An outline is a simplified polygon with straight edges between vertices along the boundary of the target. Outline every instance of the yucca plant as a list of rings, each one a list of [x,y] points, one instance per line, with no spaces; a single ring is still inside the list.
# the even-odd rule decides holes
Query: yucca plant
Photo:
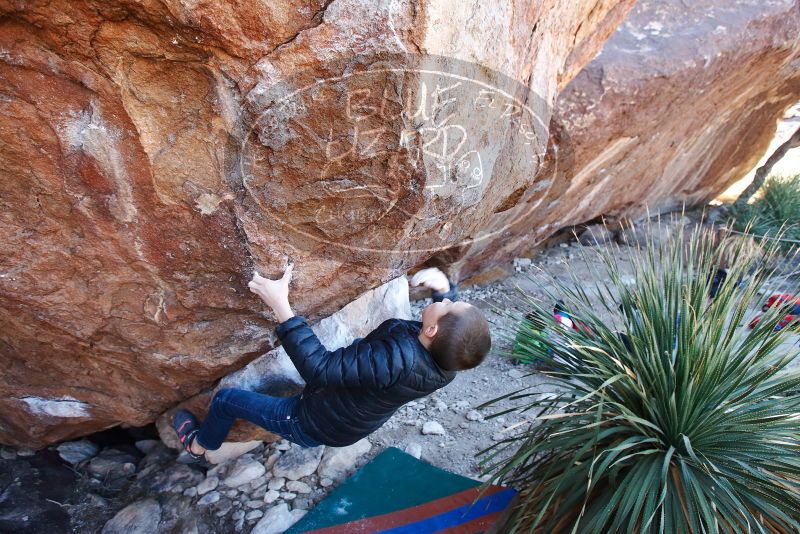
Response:
[[[733,229],[740,231],[747,230],[753,234],[759,236],[776,237],[779,233],[785,241],[783,245],[785,249],[800,241],[800,175],[782,177],[773,177],[767,180],[761,191],[761,196],[751,204],[735,205],[731,208],[730,213]]]
[[[510,398],[516,406],[493,415],[516,411],[528,420],[513,434],[481,453],[484,468],[493,478],[521,490],[507,529],[513,532],[637,533],[766,532],[800,532],[800,374],[793,364],[799,348],[788,342],[791,330],[772,331],[786,311],[772,308],[752,331],[746,322],[762,303],[764,289],[778,280],[777,266],[792,266],[775,247],[720,236],[700,227],[658,245],[650,238],[646,247],[583,247],[585,265],[596,270],[589,281],[580,279],[567,267],[571,282],[552,280],[540,287],[549,294],[544,302],[521,291],[518,300],[496,311],[507,314],[521,326],[506,333],[510,356],[519,359],[526,350],[529,359],[543,362],[544,383],[532,389],[516,391],[487,404]],[[552,321],[552,306],[555,299],[564,300],[564,306],[586,328],[566,330]],[[722,260],[731,266],[715,298],[709,298],[713,277]],[[618,258],[628,255],[631,273],[623,273]]]

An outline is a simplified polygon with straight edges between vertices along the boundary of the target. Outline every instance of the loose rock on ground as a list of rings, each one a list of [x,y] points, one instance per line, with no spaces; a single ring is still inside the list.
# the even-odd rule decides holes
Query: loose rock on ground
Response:
[[[161,519],[161,507],[155,499],[147,499],[135,502],[127,506],[118,512],[103,528],[102,534],[151,534],[157,531],[159,523]]]

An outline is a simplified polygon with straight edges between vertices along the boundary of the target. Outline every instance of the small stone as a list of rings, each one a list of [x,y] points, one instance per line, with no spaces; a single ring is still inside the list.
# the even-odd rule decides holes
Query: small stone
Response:
[[[311,492],[311,487],[307,484],[301,481],[290,481],[286,483],[286,488],[288,491],[300,494],[306,494]]]
[[[328,447],[325,451],[323,455],[317,471],[320,477],[330,478],[334,480],[339,480],[345,477],[348,473],[354,469],[358,459],[369,452],[372,446],[368,439],[362,439],[352,445],[345,447]]]
[[[134,443],[134,445],[138,450],[144,454],[148,454],[161,444],[160,440],[150,439],[143,440],[139,440]]]
[[[405,447],[405,451],[410,455],[417,459],[420,459],[422,451],[422,445],[416,442],[410,442]]]
[[[234,512],[231,517],[235,521],[245,517],[245,513],[243,510],[239,510],[235,512]],[[250,512],[248,513],[253,513],[251,512]],[[262,514],[263,516],[263,511]]]
[[[204,506],[208,505],[213,504],[219,501],[221,497],[219,491],[213,491],[206,494],[198,501],[198,505]]]
[[[530,258],[515,258],[512,262],[513,267],[516,272],[522,272],[529,268],[532,262]]]
[[[11,449],[4,447],[0,447],[0,459],[7,460],[12,460],[16,459],[17,456],[15,451]]]
[[[427,435],[445,435],[445,431],[442,425],[435,421],[428,421],[423,424],[422,430],[422,434]]]
[[[249,483],[249,487],[251,490],[255,490],[263,485],[265,485],[268,479],[268,477],[266,474],[253,480]]]
[[[256,509],[260,508],[264,505],[264,501],[262,500],[250,500],[245,503],[245,506],[250,509]]]
[[[216,505],[217,510],[215,515],[218,517],[221,517],[229,513],[233,506],[230,501],[219,501]]]
[[[106,523],[102,530],[102,534],[150,534],[158,531],[158,525],[161,519],[161,507],[157,501],[151,498],[134,502],[121,510],[110,520]]]
[[[464,421],[460,421],[462,422],[459,422],[459,427],[463,429],[467,429],[469,428],[469,424]]]
[[[333,486],[333,480],[332,480],[328,478],[322,478],[320,481],[320,485],[323,487],[330,487],[332,484]]]
[[[229,498],[235,498],[238,494],[240,492],[236,491],[238,490],[232,489],[224,492],[225,496]]]
[[[267,487],[268,486],[264,485],[259,488],[256,489],[251,492],[251,497],[254,499],[262,499],[267,491]]]
[[[297,497],[292,503],[292,508],[296,510],[307,510],[311,508],[312,504],[311,500],[305,497]]]
[[[281,456],[280,452],[273,452],[267,459],[264,464],[266,469],[269,471],[271,471],[277,461],[280,457]]]
[[[469,409],[470,405],[469,401],[463,400],[455,402],[451,407],[454,411],[459,412]]]
[[[440,400],[437,399],[434,404],[434,407],[441,412],[445,411],[448,409],[448,405],[444,402]]]
[[[525,376],[525,373],[517,369],[512,369],[508,372],[508,376],[509,376],[514,379],[519,379]]]
[[[205,453],[206,459],[213,464],[221,464],[238,458],[262,444],[260,440],[243,442],[223,442],[221,446],[215,450],[210,450]]]
[[[326,447],[322,446],[311,448],[304,448],[293,444],[292,447],[280,457],[273,468],[273,475],[276,477],[283,477],[292,480],[297,480],[315,472],[320,464],[320,462]]]
[[[481,414],[476,410],[469,410],[471,411],[467,412],[465,416],[467,420],[472,421],[478,421],[482,419],[483,418]]]
[[[130,467],[125,464],[132,464],[136,459],[128,453],[111,448],[107,448],[102,450],[99,454],[90,460],[87,466],[89,472],[97,477],[105,480],[124,477],[131,473]]]
[[[291,500],[297,497],[298,496],[294,493],[290,492],[281,492],[280,494],[281,498],[285,499],[286,500]]]
[[[56,448],[60,457],[65,461],[72,465],[76,465],[82,462],[92,458],[99,452],[99,447],[95,444],[88,440],[82,438],[82,440],[67,442],[59,444]]]
[[[215,476],[219,478],[223,475],[228,466],[224,465],[217,465],[210,469],[206,473],[206,477]]]
[[[28,448],[21,448],[16,451],[17,456],[24,457],[31,457],[35,455],[36,451],[32,449]]]
[[[282,477],[277,477],[272,479],[268,482],[267,486],[269,490],[280,490],[285,486],[286,479]]]
[[[504,434],[500,432],[497,432],[492,435],[492,440],[497,441],[501,441],[506,438],[505,437]]]
[[[275,449],[279,451],[287,451],[291,448],[292,444],[289,441],[285,440],[281,440],[275,445]]]
[[[266,511],[264,515],[254,527],[250,534],[280,534],[287,530],[304,516],[308,512],[305,510],[296,510],[290,511],[287,504],[283,503],[272,507]]]
[[[223,482],[227,487],[237,487],[248,483],[261,476],[266,472],[266,468],[259,462],[252,458],[243,456],[237,459],[233,467],[229,472]]]
[[[144,457],[137,465],[138,474],[136,478],[141,479],[159,473],[158,477],[162,478],[165,471],[169,469],[166,467],[173,463],[175,459],[175,452],[161,443]],[[188,484],[188,479],[183,482],[187,482],[186,487],[194,485],[203,478],[203,474],[199,469],[193,470],[197,475],[197,480]],[[187,466],[187,469],[192,469],[192,466]]]
[[[198,491],[196,487],[192,487],[188,488],[183,491],[183,495],[192,498],[198,495]]]
[[[249,521],[257,519],[263,516],[264,515],[263,511],[259,510],[252,510],[249,512],[244,516],[247,521]]]
[[[196,486],[196,490],[198,495],[204,495],[217,488],[219,484],[219,479],[215,476],[207,477]]]
[[[277,500],[280,496],[279,492],[275,490],[270,490],[265,493],[263,500],[266,503],[272,503]]]

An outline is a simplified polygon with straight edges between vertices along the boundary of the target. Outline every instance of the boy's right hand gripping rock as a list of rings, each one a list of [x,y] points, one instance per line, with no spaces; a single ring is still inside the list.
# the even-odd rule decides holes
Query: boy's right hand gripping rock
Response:
[[[410,282],[412,286],[417,286],[421,285],[437,292],[445,293],[450,290],[450,284],[448,279],[444,272],[435,267],[421,269],[413,276]]]

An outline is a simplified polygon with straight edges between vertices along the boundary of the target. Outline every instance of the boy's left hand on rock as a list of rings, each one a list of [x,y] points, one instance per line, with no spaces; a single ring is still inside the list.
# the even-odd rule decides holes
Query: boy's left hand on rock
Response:
[[[291,280],[293,268],[293,264],[289,264],[286,269],[282,277],[274,280],[263,277],[258,272],[254,272],[253,279],[247,284],[251,291],[257,295],[269,306],[274,310],[283,307],[288,304],[288,287]]]

